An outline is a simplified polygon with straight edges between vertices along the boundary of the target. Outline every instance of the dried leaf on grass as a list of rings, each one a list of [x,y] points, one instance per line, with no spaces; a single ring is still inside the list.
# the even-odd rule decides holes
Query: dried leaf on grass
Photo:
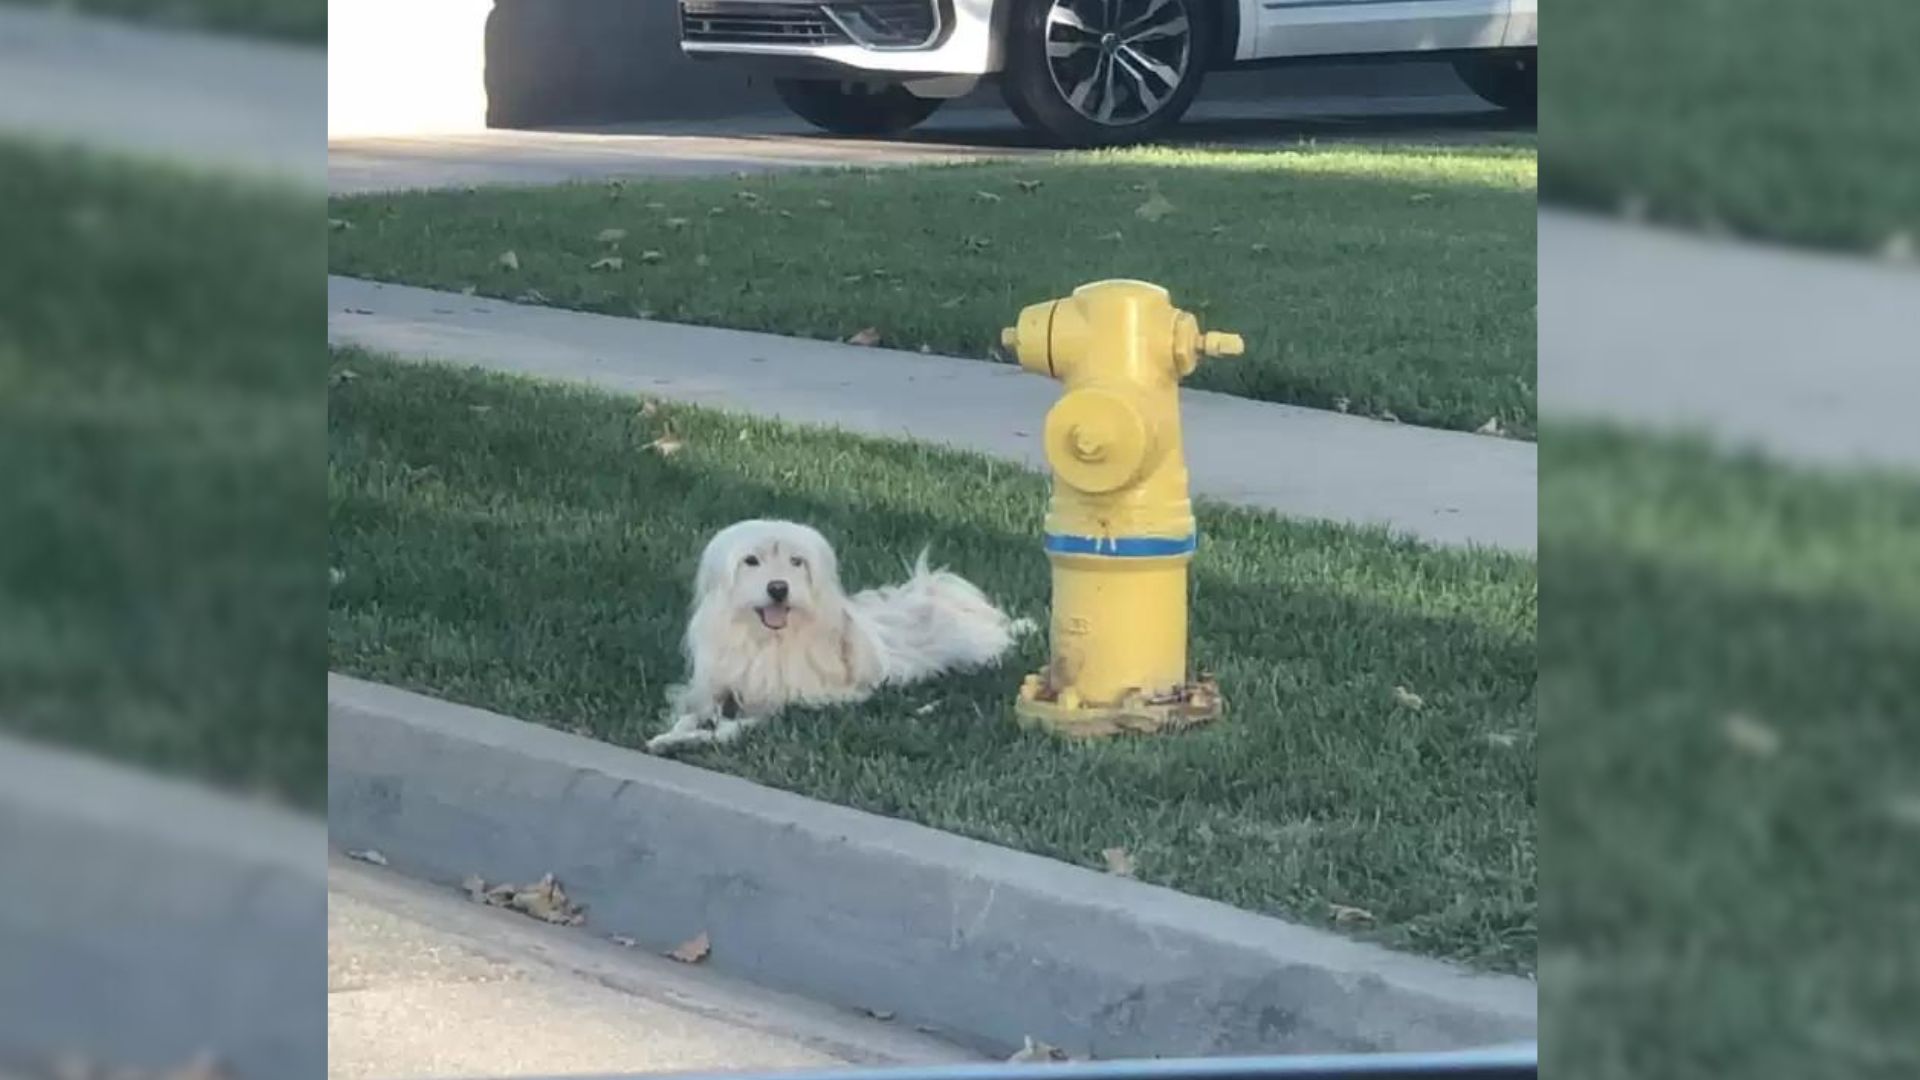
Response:
[[[1063,1062],[1068,1060],[1068,1055],[1058,1047],[1035,1039],[1029,1035],[1023,1037],[1024,1046],[1006,1060],[1010,1063]]]
[[[881,332],[875,327],[865,327],[846,339],[846,343],[858,346],[878,346],[882,340]]]
[[[559,883],[550,872],[532,884],[499,883],[489,886],[479,875],[470,875],[461,883],[469,898],[476,902],[517,911],[539,920],[558,925],[577,926],[585,922],[585,911],[569,899]]]
[[[624,268],[624,258],[617,256],[605,256],[595,260],[589,264],[589,269],[595,271],[617,271]]]
[[[1024,179],[1016,178],[1015,183],[1018,189],[1023,193],[1031,194],[1035,192],[1041,187],[1043,182],[1037,179]]]
[[[664,457],[670,457],[684,449],[685,443],[669,428],[659,437],[645,445],[645,449]]]
[[[1001,202],[1003,197],[999,194],[983,190],[979,190],[974,193],[974,198],[979,201],[986,203],[996,203]]]
[[[1372,923],[1375,919],[1374,914],[1365,908],[1334,903],[1330,903],[1329,908],[1333,921],[1337,924]]]
[[[1723,732],[1728,741],[1736,750],[1756,758],[1768,758],[1777,754],[1782,747],[1782,738],[1774,728],[1748,714],[1737,712],[1727,715],[1723,722]]]
[[[601,230],[595,237],[598,242],[607,244],[616,243],[626,238],[627,232],[624,228],[610,227]]]
[[[1174,205],[1155,187],[1147,200],[1135,209],[1134,215],[1150,222],[1158,222],[1174,211]]]
[[[345,231],[351,229],[353,226],[351,222],[345,219],[329,218],[328,223],[330,231]]]
[[[632,948],[636,947],[638,943],[634,938],[624,935],[612,935],[609,939],[612,943],[627,948]]]
[[[1396,703],[1410,709],[1418,710],[1424,707],[1424,699],[1404,686],[1396,685],[1393,689],[1393,696]]]
[[[346,853],[349,858],[375,865],[384,867],[389,865],[387,858],[376,849],[351,850]],[[344,575],[340,576],[344,579]]]
[[[1343,396],[1335,398],[1333,405],[1337,411],[1344,414],[1349,412],[1351,407],[1351,399]]]
[[[528,289],[517,296],[516,301],[525,303],[540,304],[546,303],[547,299],[543,293],[536,289]]]
[[[641,252],[638,257],[639,261],[646,264],[657,263],[665,259],[665,253],[659,250],[649,249]]]
[[[891,1010],[870,1008],[865,1010],[869,1016],[877,1020],[884,1021],[890,1021],[897,1015]]]
[[[1498,416],[1489,418],[1483,425],[1474,430],[1476,434],[1486,435],[1499,437],[1507,434]]]
[[[1102,855],[1108,872],[1117,876],[1130,878],[1135,876],[1135,864],[1132,854],[1124,847],[1111,847],[1103,850]]]
[[[696,964],[707,958],[711,951],[711,942],[708,934],[703,931],[694,938],[681,944],[665,954],[670,958],[684,964]]]
[[[517,271],[520,267],[520,262],[516,252],[508,249],[497,257],[496,261],[499,266],[510,271]]]
[[[684,229],[690,224],[690,220],[683,217],[673,217],[665,220],[663,224],[669,229],[674,230]]]

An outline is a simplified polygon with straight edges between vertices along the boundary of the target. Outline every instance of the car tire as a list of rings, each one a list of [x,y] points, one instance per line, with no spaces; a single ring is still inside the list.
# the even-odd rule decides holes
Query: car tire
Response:
[[[1006,102],[1022,123],[1060,145],[1083,147],[1121,145],[1153,138],[1179,119],[1198,93],[1216,38],[1215,0],[1017,0],[1008,23],[1002,89]]]
[[[1537,111],[1537,54],[1533,51],[1468,57],[1455,60],[1454,66],[1461,79],[1479,97],[1500,109],[1530,115]]]
[[[808,80],[780,79],[773,82],[776,94],[789,109],[812,125],[834,134],[854,136],[878,136],[899,134],[927,119],[943,104],[943,100],[918,97],[902,86],[890,85],[874,87],[834,80]]]

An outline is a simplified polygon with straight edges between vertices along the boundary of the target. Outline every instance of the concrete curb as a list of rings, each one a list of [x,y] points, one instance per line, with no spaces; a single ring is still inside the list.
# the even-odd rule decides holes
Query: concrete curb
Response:
[[[0,906],[0,1074],[13,1059],[37,1060],[76,1052],[103,1066],[172,1069],[208,1052],[238,1075],[317,1079],[326,1075],[326,831],[320,821],[47,747],[0,737],[0,879],[10,883],[14,901]]]
[[[626,935],[659,950],[708,932],[718,972],[847,1007],[883,1010],[982,1052],[1005,1053],[1030,1034],[1081,1056],[1128,1057],[1327,1051],[1435,1050],[1502,1044],[1536,1037],[1535,987],[1525,979],[1475,974],[1173,892],[801,797],[493,714],[338,675],[328,677],[330,830],[337,846],[378,849],[397,870],[447,885],[475,872],[490,880],[527,880],[552,871],[588,909],[593,933]]]
[[[1059,396],[1058,384],[1008,365],[740,331],[596,315],[330,275],[328,282],[328,341],[396,355],[595,386],[883,437],[933,442],[1046,470],[1040,434],[1045,414]],[[1195,494],[1293,516],[1378,526],[1434,543],[1490,547],[1532,553],[1537,541],[1537,453],[1532,443],[1404,425],[1196,390],[1182,391],[1185,447]]]

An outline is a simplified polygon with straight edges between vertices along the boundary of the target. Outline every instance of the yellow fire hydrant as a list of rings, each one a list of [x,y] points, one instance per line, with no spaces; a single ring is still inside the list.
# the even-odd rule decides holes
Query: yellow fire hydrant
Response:
[[[1139,281],[1111,280],[1082,285],[1070,297],[1027,306],[1001,339],[1025,369],[1059,379],[1067,389],[1045,418],[1044,443],[1053,478],[1044,542],[1052,565],[1051,657],[1046,671],[1026,677],[1015,710],[1020,718],[1061,734],[1087,737],[1184,727],[1214,719],[1223,706],[1216,686],[1193,678],[1187,668],[1188,567],[1198,542],[1182,448],[1178,385],[1204,357],[1240,356],[1245,346],[1237,334],[1202,333],[1194,315],[1174,308],[1165,288]]]

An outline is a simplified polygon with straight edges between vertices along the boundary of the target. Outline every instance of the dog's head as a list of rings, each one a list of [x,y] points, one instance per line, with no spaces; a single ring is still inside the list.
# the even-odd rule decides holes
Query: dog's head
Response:
[[[703,553],[695,584],[695,606],[717,605],[736,617],[754,619],[766,630],[779,633],[794,624],[814,620],[837,609],[842,600],[834,549],[820,533],[807,526],[787,521],[753,520],[733,524],[714,535]]]

